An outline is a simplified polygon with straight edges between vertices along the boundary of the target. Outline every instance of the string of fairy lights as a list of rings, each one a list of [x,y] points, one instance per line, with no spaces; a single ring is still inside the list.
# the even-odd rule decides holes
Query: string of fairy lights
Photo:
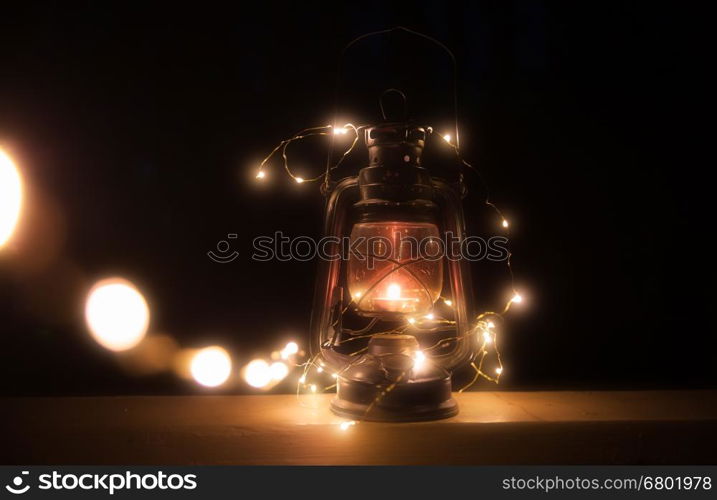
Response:
[[[297,183],[324,181],[324,185],[328,187],[330,175],[355,148],[360,136],[359,132],[367,126],[357,126],[349,123],[342,126],[327,125],[303,130],[295,135],[283,141],[262,160],[256,173],[256,178],[261,181],[267,179],[267,169],[276,152],[281,151],[282,163],[285,172]],[[499,348],[498,329],[497,324],[501,324],[512,305],[521,303],[523,298],[515,289],[512,262],[512,253],[508,252],[506,263],[513,295],[507,301],[500,312],[486,311],[477,316],[465,338],[455,336],[442,339],[435,344],[418,351],[415,356],[413,368],[417,369],[433,351],[453,341],[468,341],[472,336],[477,338],[477,348],[470,365],[474,372],[474,376],[467,384],[460,388],[459,393],[467,390],[481,378],[497,384],[504,370]],[[332,165],[328,164],[325,172],[308,180],[296,175],[292,170],[286,152],[288,145],[295,141],[314,135],[333,135],[338,138],[347,135],[353,131],[353,140],[341,155],[339,161]],[[351,364],[330,375],[332,383],[318,383],[313,377],[326,379],[327,368],[320,359],[321,354],[317,354],[303,364],[303,371],[297,383],[297,395],[330,391],[336,387],[336,380],[342,371],[346,370]],[[456,325],[456,321],[439,316],[435,311],[425,315],[407,317],[404,325],[389,330],[349,337],[333,345],[341,345],[383,334],[400,334],[429,327],[433,329],[437,327],[450,328]],[[450,134],[445,134],[441,137],[453,149],[459,162],[477,173],[483,179],[478,170],[461,156],[458,146],[453,142]],[[500,209],[490,200],[486,190],[485,204],[498,215],[500,227],[507,232],[511,226]],[[367,412],[392,388],[392,386],[378,390],[376,398],[368,407]],[[367,346],[347,354],[357,360],[366,351]],[[494,360],[493,372],[486,370],[485,365],[492,353]],[[441,301],[449,310],[453,305],[451,298],[441,297]],[[353,297],[340,313],[345,313],[356,302]],[[341,428],[345,430],[356,423],[355,421],[341,423]],[[433,132],[432,128],[428,127],[429,134]]]
[[[208,388],[225,386],[234,371],[232,357],[224,347],[214,345],[198,349],[180,348],[174,339],[166,335],[148,334],[150,323],[150,308],[142,293],[134,284],[122,278],[114,277],[96,282],[88,291],[85,306],[85,320],[90,334],[99,345],[117,354],[123,364],[136,365],[138,373],[168,370]],[[297,184],[321,182],[328,187],[331,175],[355,149],[366,126],[348,123],[342,126],[327,125],[305,129],[282,141],[261,161],[255,175],[257,181],[266,181],[278,154],[284,172]],[[269,390],[282,382],[297,368],[301,372],[296,385],[296,395],[317,394],[333,390],[342,371],[349,368],[351,363],[336,373],[320,359],[320,353],[312,357],[293,340],[266,356],[251,360],[240,369],[241,377],[248,386],[260,390]],[[510,251],[506,260],[512,292],[501,311],[485,311],[476,317],[466,335],[447,337],[415,353],[413,369],[417,369],[439,350],[452,342],[475,340],[476,349],[470,363],[475,375],[458,391],[465,391],[481,378],[498,384],[504,369],[499,348],[499,329],[512,305],[521,303],[524,298],[514,289],[514,277]],[[325,171],[313,177],[303,177],[295,173],[289,160],[288,148],[293,143],[313,136],[333,136],[332,145],[338,139],[351,139],[336,162],[328,163]],[[23,199],[24,185],[20,171],[8,154],[0,150],[0,251],[9,240],[19,220]],[[442,296],[429,314],[408,316],[403,324],[390,330],[350,336],[339,341],[336,345],[347,345],[375,335],[455,330],[456,322],[449,317],[454,304],[451,298]],[[452,148],[461,164],[481,174],[461,156],[459,149],[448,133],[442,139]],[[504,231],[509,231],[510,225],[499,209],[486,195],[485,204],[495,212]],[[348,355],[358,360],[368,347],[361,347]],[[391,386],[383,388],[369,408],[373,406],[390,390]],[[341,313],[358,304],[352,297]],[[357,421],[345,421],[340,424],[345,431]]]

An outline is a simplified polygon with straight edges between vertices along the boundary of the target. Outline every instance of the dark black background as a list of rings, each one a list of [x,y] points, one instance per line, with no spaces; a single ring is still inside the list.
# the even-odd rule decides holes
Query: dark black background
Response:
[[[463,156],[475,162],[490,185],[493,199],[510,218],[517,284],[527,301],[510,316],[503,333],[504,388],[703,387],[715,385],[712,255],[711,156],[701,156],[700,144],[707,139],[710,55],[704,34],[707,14],[678,3],[586,2],[417,2],[406,4],[371,2],[285,4],[254,3],[251,7],[169,3],[141,7],[89,3],[4,5],[0,23],[0,141],[13,152],[28,184],[28,208],[16,239],[0,256],[0,389],[3,394],[174,393],[200,390],[170,374],[139,378],[127,376],[86,334],[82,320],[82,298],[95,279],[118,274],[132,280],[144,291],[152,307],[152,331],[168,332],[188,348],[221,342],[242,362],[295,338],[306,344],[314,270],[314,263],[259,263],[249,260],[250,238],[280,230],[292,235],[319,235],[323,200],[316,185],[293,185],[274,163],[265,184],[252,179],[258,162],[278,141],[303,128],[332,122],[337,59],[343,46],[361,33],[401,24],[443,40],[457,55]],[[424,113],[441,131],[450,125],[450,70],[441,54],[389,37],[369,43],[349,60],[343,99],[374,102],[374,91],[393,82],[385,67],[401,59],[416,73],[413,112]],[[474,280],[479,304],[494,310],[510,293],[502,266],[484,263],[476,266]],[[469,177],[475,189],[465,203],[474,233],[491,234],[496,221],[482,207],[478,179]],[[306,177],[320,173],[327,143],[318,140],[296,150],[297,168]],[[213,264],[205,254],[230,232],[238,233],[241,258],[229,265]],[[341,116],[359,121],[376,118],[376,110],[364,108],[365,117]]]

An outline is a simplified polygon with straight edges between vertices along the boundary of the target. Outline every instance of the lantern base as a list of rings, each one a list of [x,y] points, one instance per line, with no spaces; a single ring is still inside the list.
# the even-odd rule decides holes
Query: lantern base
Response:
[[[357,420],[377,422],[409,422],[438,420],[452,417],[458,414],[458,406],[455,400],[451,398],[437,405],[430,405],[391,407],[387,407],[376,404],[372,408],[370,404],[355,403],[335,397],[332,401],[330,406],[333,413],[339,416],[353,420]]]
[[[427,358],[417,365],[415,359],[418,343],[415,337],[408,335],[376,335],[370,339],[367,353],[359,358],[340,374],[337,381],[337,395],[331,403],[331,411],[340,416],[357,420],[399,422],[421,421],[448,418],[458,414],[458,405],[452,397],[450,374]]]

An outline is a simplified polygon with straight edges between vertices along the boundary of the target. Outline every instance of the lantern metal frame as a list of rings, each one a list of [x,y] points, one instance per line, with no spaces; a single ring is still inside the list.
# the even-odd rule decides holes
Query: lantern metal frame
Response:
[[[380,336],[369,341],[369,354],[356,356],[337,351],[342,334],[344,313],[351,300],[345,282],[347,260],[341,259],[320,260],[318,270],[311,322],[311,351],[321,363],[337,374],[337,396],[332,403],[332,410],[342,416],[367,420],[400,421],[424,420],[450,417],[458,413],[457,405],[450,395],[452,371],[473,360],[478,347],[478,340],[472,333],[471,319],[475,314],[473,310],[469,261],[462,259],[447,259],[444,256],[453,304],[455,331],[450,337],[453,347],[450,351],[426,357],[433,366],[428,377],[412,377],[410,366],[396,367],[397,374],[381,377],[371,371],[391,372],[383,365],[376,367],[366,357],[396,354],[399,362],[417,348],[406,335]],[[439,230],[442,234],[451,233],[460,241],[464,241],[466,229],[462,200],[467,191],[460,174],[455,182],[430,177],[431,201],[437,206]],[[352,223],[350,216],[352,207],[361,200],[359,176],[351,176],[329,186],[327,190],[323,232],[325,236],[339,239],[347,235]],[[372,127],[365,130],[367,146]]]

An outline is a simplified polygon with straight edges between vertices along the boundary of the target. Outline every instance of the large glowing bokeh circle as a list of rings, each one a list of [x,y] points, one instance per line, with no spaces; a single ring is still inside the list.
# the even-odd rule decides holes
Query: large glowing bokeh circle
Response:
[[[111,278],[99,282],[94,285],[88,294],[85,307],[85,320],[92,336],[100,345],[112,351],[123,351],[133,348],[145,337],[149,324],[150,315],[149,308],[145,299],[139,290],[130,282],[120,278]]]
[[[0,247],[2,247],[11,237],[17,225],[21,210],[23,193],[22,188],[22,181],[19,171],[10,157],[0,149]]]
[[[190,371],[195,381],[201,385],[208,387],[216,387],[225,383],[231,374],[232,370],[232,365],[231,358],[224,348],[217,346],[212,346],[200,350],[193,356],[190,365]]]

